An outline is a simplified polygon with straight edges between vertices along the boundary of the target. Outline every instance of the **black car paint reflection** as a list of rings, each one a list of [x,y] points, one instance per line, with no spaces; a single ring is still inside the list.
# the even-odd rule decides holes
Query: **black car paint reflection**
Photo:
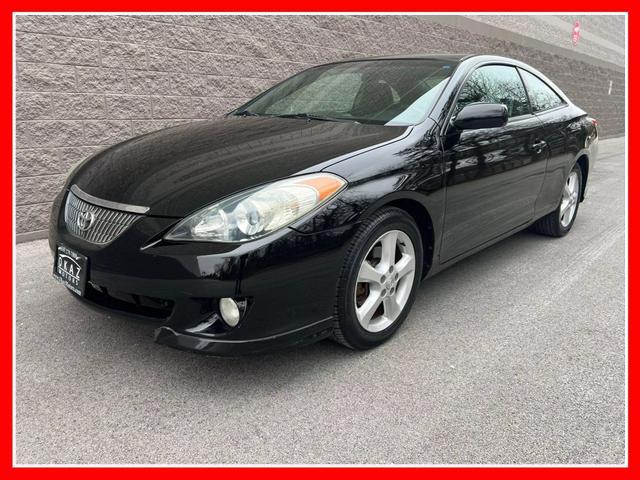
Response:
[[[95,291],[85,299],[91,304],[117,311],[122,304],[111,302],[110,292],[121,291],[138,298],[167,299],[173,306],[166,318],[157,319],[157,340],[175,347],[220,354],[255,352],[311,342],[332,334],[336,283],[347,250],[361,220],[385,205],[394,205],[412,214],[420,228],[424,250],[424,277],[430,277],[455,262],[527,226],[558,206],[564,180],[577,160],[587,161],[584,182],[596,157],[597,135],[585,112],[566,99],[559,108],[512,117],[504,127],[459,131],[451,125],[459,93],[471,73],[484,65],[511,65],[530,70],[553,86],[542,74],[519,62],[492,56],[446,57],[455,65],[440,95],[419,124],[393,126],[293,118],[237,116],[180,126],[138,137],[109,148],[76,168],[54,204],[50,230],[50,245],[65,244],[90,258],[89,281]],[[163,237],[182,217],[238,191],[293,175],[324,171],[346,178],[349,186],[329,203],[287,227],[258,240],[240,244],[166,241]],[[93,196],[125,204],[150,206],[150,212],[104,248],[71,235],[64,224],[64,200],[72,184]],[[217,314],[214,300],[223,297],[251,298],[243,318],[237,328],[199,328]],[[124,313],[137,315],[134,306]],[[513,108],[529,108],[520,103]]]

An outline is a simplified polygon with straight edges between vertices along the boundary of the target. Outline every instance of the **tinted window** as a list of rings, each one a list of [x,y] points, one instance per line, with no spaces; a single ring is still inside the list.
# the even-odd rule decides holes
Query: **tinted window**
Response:
[[[476,69],[468,78],[459,95],[456,113],[466,105],[472,103],[499,103],[507,106],[509,117],[514,117],[530,113],[527,95],[519,75],[514,67],[499,65],[491,65]]]
[[[242,109],[254,114],[273,116],[302,114],[306,113],[359,122],[395,125],[406,125],[417,124],[423,120],[447,82],[456,64],[440,59],[357,61],[314,67],[287,80],[264,95],[244,105]]]
[[[534,112],[538,112],[554,108],[565,103],[549,86],[536,76],[524,70],[519,70],[525,80]]]

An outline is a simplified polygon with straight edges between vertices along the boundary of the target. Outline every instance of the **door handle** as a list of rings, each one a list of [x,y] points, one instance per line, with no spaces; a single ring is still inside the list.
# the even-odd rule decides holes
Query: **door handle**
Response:
[[[536,142],[531,145],[532,150],[533,150],[537,153],[541,153],[544,148],[547,144],[544,140],[543,140]]]

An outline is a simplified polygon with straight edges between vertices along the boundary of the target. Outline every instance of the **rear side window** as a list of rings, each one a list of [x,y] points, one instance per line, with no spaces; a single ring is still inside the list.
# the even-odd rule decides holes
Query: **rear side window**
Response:
[[[514,117],[530,113],[528,99],[521,79],[514,67],[503,65],[489,65],[478,68],[469,76],[461,90],[456,108],[456,114],[466,105],[472,103],[499,103],[507,106],[509,117]]]
[[[531,101],[533,112],[539,112],[551,109],[559,106],[565,103],[558,94],[543,81],[536,76],[525,70],[520,70],[521,73],[526,83]]]

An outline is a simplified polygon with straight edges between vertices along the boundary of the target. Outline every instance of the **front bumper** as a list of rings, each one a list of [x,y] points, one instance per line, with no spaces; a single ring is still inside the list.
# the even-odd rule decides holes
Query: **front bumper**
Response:
[[[227,356],[258,354],[280,349],[289,348],[310,344],[330,336],[332,332],[333,317],[329,317],[294,330],[267,337],[244,340],[229,340],[217,338],[206,338],[178,331],[166,326],[156,329],[155,334],[156,342],[179,349],[214,355]]]
[[[87,290],[82,300],[102,309],[148,321],[156,326],[156,341],[176,348],[220,355],[235,355],[261,352],[309,343],[330,336],[332,327],[338,278],[348,243],[355,231],[355,225],[314,233],[304,234],[288,228],[262,239],[244,244],[180,243],[163,241],[162,236],[179,219],[143,216],[107,246],[95,245],[73,235],[67,230],[60,210],[64,199],[64,193],[56,200],[50,228],[50,247],[63,244],[89,258]],[[231,329],[223,321],[218,310],[218,299],[224,297],[244,299],[247,306],[238,325]]]

